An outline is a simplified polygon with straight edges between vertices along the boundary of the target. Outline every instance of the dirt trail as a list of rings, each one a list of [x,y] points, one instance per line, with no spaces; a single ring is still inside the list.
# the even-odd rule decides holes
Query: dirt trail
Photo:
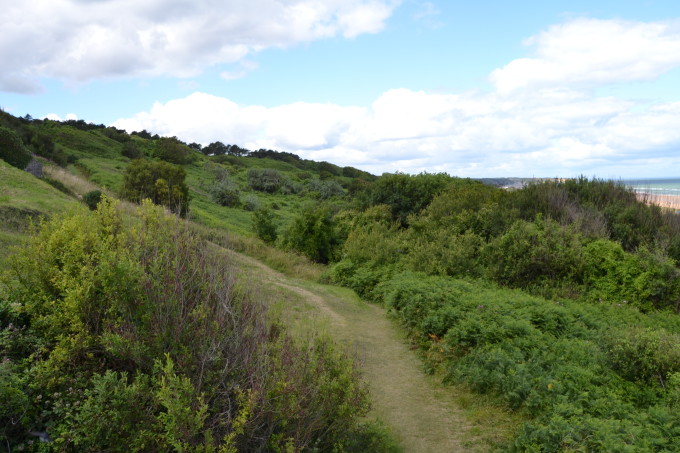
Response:
[[[355,351],[360,360],[363,373],[369,384],[374,410],[381,420],[387,424],[402,444],[406,452],[454,452],[477,451],[481,448],[470,433],[471,427],[463,412],[452,399],[451,392],[422,371],[421,361],[405,342],[398,328],[386,316],[382,308],[361,301],[351,292],[345,289],[295,280],[273,270],[258,261],[246,256],[234,253],[233,258],[244,272],[247,279],[268,286],[275,285],[284,292],[289,291],[297,295],[298,302],[287,302],[307,305],[296,309],[305,311],[303,316],[308,322],[311,315],[313,326],[324,325],[326,329],[336,340],[349,345],[350,349]]]

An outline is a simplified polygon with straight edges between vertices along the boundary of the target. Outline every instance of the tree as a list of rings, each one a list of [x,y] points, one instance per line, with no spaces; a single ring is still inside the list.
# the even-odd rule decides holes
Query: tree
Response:
[[[154,156],[164,161],[180,165],[189,163],[193,161],[192,150],[181,142],[175,137],[161,137],[156,143],[154,154]]]
[[[9,164],[23,170],[32,159],[32,155],[24,146],[21,140],[14,131],[0,126],[0,158],[4,160]]]
[[[223,155],[227,153],[228,147],[220,141],[214,142],[210,144],[201,150],[206,155]]]
[[[151,199],[153,203],[168,207],[173,212],[185,216],[188,209],[189,199],[188,188],[185,182],[186,172],[179,166],[160,161],[151,161],[140,159],[132,161],[125,171],[121,196],[131,201],[138,202],[146,198]]]

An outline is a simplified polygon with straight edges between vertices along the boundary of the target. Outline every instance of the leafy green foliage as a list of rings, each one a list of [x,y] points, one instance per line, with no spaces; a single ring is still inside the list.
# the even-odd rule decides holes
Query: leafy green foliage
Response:
[[[21,140],[14,131],[0,126],[0,158],[4,160],[11,165],[23,170],[32,159],[31,153],[25,148]]]
[[[87,205],[90,210],[95,210],[102,198],[103,194],[100,190],[95,190],[87,193],[83,195],[83,202]]]
[[[428,205],[435,195],[445,188],[452,179],[447,174],[432,174],[424,173],[414,176],[399,173],[395,174],[385,174],[372,184],[368,200],[370,205],[377,205],[384,204],[390,206],[393,218],[405,225],[407,218],[410,214],[417,213]]]
[[[264,451],[318,449],[329,452],[354,442],[364,430],[356,420],[368,411],[366,391],[351,360],[322,337],[303,344],[290,338],[280,325],[268,323],[264,307],[253,296],[234,286],[233,273],[223,258],[210,254],[201,239],[189,232],[180,220],[145,202],[131,228],[126,228],[114,204],[106,198],[95,211],[82,211],[45,222],[35,238],[14,258],[0,285],[0,393],[3,400],[0,411],[2,441],[13,450],[52,451],[128,451],[132,450],[233,451]],[[52,441],[39,447],[29,439],[29,431],[46,431]],[[370,443],[375,437],[367,436],[363,442]]]
[[[156,141],[154,152],[154,156],[164,161],[176,164],[181,165],[193,162],[195,158],[191,149],[175,137],[168,138],[166,137],[162,137]]]
[[[628,307],[600,307],[572,302],[557,303],[518,292],[453,279],[408,272],[387,272],[383,265],[381,274],[364,294],[382,302],[408,328],[414,342],[420,345],[431,370],[440,369],[448,380],[465,383],[478,391],[494,393],[511,408],[524,411],[529,417],[509,450],[560,451],[564,448],[604,450],[646,449],[671,451],[680,447],[679,415],[671,409],[675,403],[673,387],[680,362],[677,336],[667,328],[680,333],[680,322],[677,318],[665,320],[666,328],[660,326],[658,321]],[[332,275],[336,280],[352,286],[369,272],[366,266],[353,266],[343,261],[334,267]],[[648,326],[631,329],[631,324]],[[639,433],[635,436],[625,435],[631,432]]]
[[[241,203],[240,198],[240,192],[237,185],[234,183],[228,175],[224,175],[211,186],[209,191],[213,200],[219,205],[229,207],[236,207]]]
[[[276,218],[274,214],[270,209],[260,208],[253,213],[253,229],[258,237],[265,242],[270,244],[275,242],[278,236],[277,229]]]
[[[285,234],[284,241],[284,245],[289,248],[301,253],[316,262],[323,263],[327,263],[333,259],[340,242],[336,229],[332,211],[330,207],[326,205],[315,207],[309,206],[303,209],[299,215],[292,222]]]
[[[139,148],[135,142],[131,140],[123,142],[122,155],[131,159],[136,159],[143,158],[144,154]]]
[[[186,173],[181,167],[160,161],[151,161],[140,159],[131,162],[126,169],[121,193],[122,197],[131,201],[139,202],[146,198],[152,199],[152,203],[167,206],[170,210],[183,216],[187,213],[189,201],[188,188],[185,182]]]
[[[286,182],[286,178],[278,171],[273,169],[257,169],[253,168],[248,171],[248,182],[251,188],[255,190],[270,193],[278,192]]]

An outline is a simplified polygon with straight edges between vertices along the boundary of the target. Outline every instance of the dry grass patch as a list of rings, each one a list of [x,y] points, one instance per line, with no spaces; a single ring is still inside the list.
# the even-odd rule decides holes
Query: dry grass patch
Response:
[[[51,165],[49,165],[44,167],[43,172],[45,176],[60,182],[80,198],[82,198],[84,194],[96,190],[101,190],[109,196],[114,196],[111,192],[103,189],[79,175],[74,174],[65,169]]]

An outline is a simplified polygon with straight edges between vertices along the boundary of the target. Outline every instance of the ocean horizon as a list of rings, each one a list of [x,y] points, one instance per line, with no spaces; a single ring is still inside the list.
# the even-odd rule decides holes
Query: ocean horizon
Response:
[[[623,179],[622,183],[639,193],[645,193],[659,195],[676,195],[680,196],[680,177],[675,177],[673,178],[651,178],[629,179]]]

